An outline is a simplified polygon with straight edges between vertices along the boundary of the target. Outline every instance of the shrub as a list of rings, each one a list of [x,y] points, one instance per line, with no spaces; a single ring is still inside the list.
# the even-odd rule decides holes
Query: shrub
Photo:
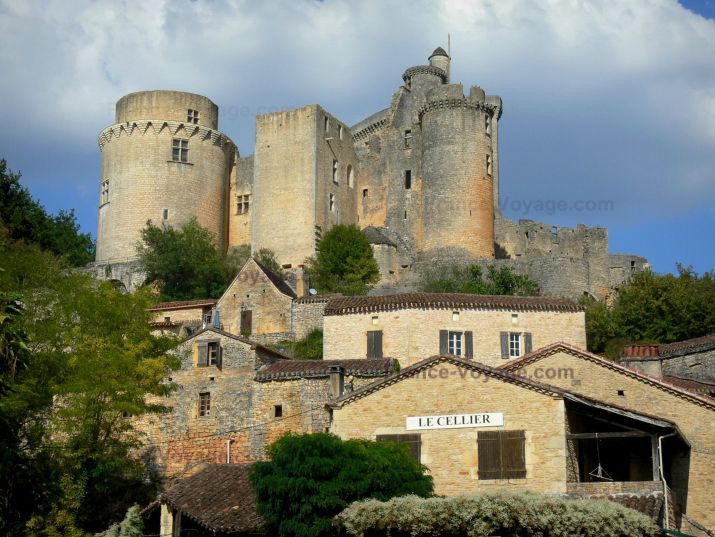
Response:
[[[487,537],[493,535],[504,537],[547,535],[551,537],[640,537],[654,535],[657,529],[647,516],[607,500],[578,500],[527,493],[518,494],[502,492],[473,496],[460,496],[445,498],[421,498],[410,496],[392,499],[386,502],[371,499],[353,503],[335,518],[350,536],[363,537],[401,536]]]

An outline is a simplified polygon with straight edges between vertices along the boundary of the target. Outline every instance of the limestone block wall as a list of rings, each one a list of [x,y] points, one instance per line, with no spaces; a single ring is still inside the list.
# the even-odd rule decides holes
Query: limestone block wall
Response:
[[[709,382],[715,382],[715,348],[713,350],[690,354],[683,356],[664,358],[662,362],[663,375],[670,375],[679,377],[703,380]]]
[[[439,354],[439,330],[448,330],[461,332],[473,331],[474,360],[489,365],[500,365],[507,361],[501,358],[500,332],[532,333],[533,350],[562,340],[581,347],[586,347],[585,321],[584,312],[566,312],[490,310],[459,310],[455,320],[455,310],[422,309],[405,309],[396,311],[359,314],[329,315],[324,318],[324,359],[358,359],[367,357],[367,332],[377,330],[383,331],[383,356],[398,359],[403,368],[427,357]]]
[[[323,329],[323,320],[325,307],[330,297],[314,296],[316,297],[307,296],[298,299],[293,302],[291,312],[291,321],[293,336],[296,340],[304,339],[310,332],[316,329]]]
[[[491,378],[475,377],[468,371],[449,363],[438,363],[429,369],[333,410],[332,432],[344,439],[355,438],[375,439],[377,434],[392,434],[419,433],[421,438],[421,462],[427,466],[434,481],[436,493],[442,495],[481,493],[497,490],[529,491],[545,493],[566,493],[566,460],[565,413],[563,400]],[[525,430],[526,479],[478,480],[477,432],[481,430]],[[405,417],[412,416],[499,412],[504,413],[504,427],[499,427],[405,431]]]
[[[188,110],[198,111],[198,117],[194,123],[214,130],[218,129],[218,107],[209,98],[199,95],[185,92],[166,90],[156,90],[131,93],[123,97],[116,103],[115,123],[129,123],[140,120],[151,119],[161,119],[179,122],[188,122]]]
[[[252,194],[253,186],[253,173],[254,155],[237,159],[231,175],[228,205],[228,247],[251,243],[251,233],[252,211],[254,211]]]
[[[520,373],[531,378],[536,368],[547,369],[568,369],[574,373],[571,378],[555,376],[547,383],[636,412],[650,412],[675,423],[690,444],[690,458],[676,458],[667,478],[669,487],[675,492],[676,500],[687,515],[708,527],[715,527],[715,513],[712,509],[711,492],[715,485],[715,404],[659,388],[652,381],[623,373],[622,369],[607,362],[599,363],[581,358],[565,352],[557,352],[521,368]],[[684,523],[686,533],[698,531]]]
[[[174,99],[176,92],[148,92],[150,95],[132,94],[119,101],[116,115],[122,122],[106,128],[99,136],[99,144],[102,151],[102,165],[99,188],[102,193],[100,200],[96,260],[100,262],[120,261],[136,258],[136,246],[140,238],[140,233],[149,219],[156,225],[182,226],[194,216],[202,226],[214,233],[220,248],[225,248],[227,237],[226,201],[228,196],[228,180],[236,149],[232,141],[216,130],[210,117],[206,117],[212,127],[187,122],[186,117],[177,120],[176,106],[197,105],[209,100],[202,97],[189,95],[184,99]],[[187,162],[174,161],[172,155],[172,145],[175,138],[188,143]],[[170,117],[152,116],[137,117],[137,115],[161,113],[164,107]],[[143,102],[145,97],[157,106],[134,106]],[[208,108],[203,116],[211,116]],[[166,107],[158,106],[165,100]],[[188,110],[181,108],[185,116]]]

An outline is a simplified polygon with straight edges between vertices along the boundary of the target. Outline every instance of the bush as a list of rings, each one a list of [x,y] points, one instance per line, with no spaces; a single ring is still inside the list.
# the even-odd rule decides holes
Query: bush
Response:
[[[426,270],[421,274],[420,290],[433,293],[464,293],[486,295],[507,295],[534,296],[538,294],[539,290],[538,284],[527,276],[516,274],[507,266],[497,267],[493,265],[488,266],[486,276],[482,267],[478,265],[458,265],[439,265]]]
[[[607,500],[575,500],[558,497],[541,496],[529,493],[493,493],[477,496],[461,496],[445,498],[422,498],[408,496],[387,501],[367,500],[354,503],[339,514],[335,519],[346,531],[348,535],[359,537],[403,536],[486,537],[493,535],[504,537],[547,535],[551,537],[639,537],[654,535],[657,529],[647,516]]]

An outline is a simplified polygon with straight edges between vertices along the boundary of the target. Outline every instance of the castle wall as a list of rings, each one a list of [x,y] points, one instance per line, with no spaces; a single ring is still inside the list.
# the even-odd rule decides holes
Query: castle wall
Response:
[[[253,206],[254,201],[252,193],[253,189],[254,155],[238,158],[232,172],[230,182],[228,216],[228,247],[237,246],[251,243],[252,215],[255,210]]]
[[[100,262],[117,261],[136,258],[136,246],[140,239],[140,233],[149,219],[156,225],[179,227],[195,217],[199,224],[215,234],[219,248],[226,248],[226,202],[228,191],[228,179],[235,151],[233,143],[220,133],[202,126],[166,118],[145,118],[109,126],[98,136],[102,155],[100,188],[103,193],[100,199],[96,260]],[[174,109],[195,98],[199,103],[189,103],[197,106],[208,99],[177,92],[148,92],[147,96],[132,94],[119,101],[117,118],[131,118],[141,113],[158,113],[156,108],[129,107],[134,101],[143,102],[142,98],[150,99],[152,103],[165,101],[166,108],[175,115]],[[188,150],[183,161],[176,161],[173,152],[173,140],[182,140]]]
[[[198,111],[198,118],[192,114],[192,123],[204,126],[210,129],[218,129],[218,107],[209,98],[199,95],[185,92],[166,90],[156,90],[131,93],[121,98],[116,104],[115,123],[129,123],[140,120],[157,119],[189,123],[188,110]]]

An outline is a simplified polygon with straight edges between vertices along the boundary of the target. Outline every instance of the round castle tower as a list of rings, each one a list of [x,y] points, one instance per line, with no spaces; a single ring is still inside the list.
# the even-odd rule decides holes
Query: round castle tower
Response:
[[[428,91],[426,103],[419,111],[422,126],[423,150],[424,251],[448,248],[456,254],[483,257],[494,257],[494,186],[495,164],[492,149],[492,123],[498,119],[498,107],[488,102],[482,89],[473,86],[468,97],[464,97],[462,84],[445,84]]]
[[[156,225],[181,226],[195,216],[199,224],[215,234],[220,248],[225,248],[229,176],[235,155],[235,146],[229,138],[218,131],[218,107],[206,97],[184,92],[159,90],[130,93],[116,103],[116,123],[104,129],[99,136],[99,145],[102,152],[99,217],[97,236],[96,261],[101,263],[126,261],[137,257],[136,248],[142,230],[149,219]]]

